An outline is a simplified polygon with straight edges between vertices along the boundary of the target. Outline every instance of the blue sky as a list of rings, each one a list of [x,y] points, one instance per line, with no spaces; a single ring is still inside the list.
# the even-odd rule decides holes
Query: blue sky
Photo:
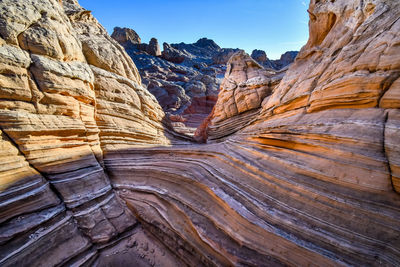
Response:
[[[308,16],[306,11],[308,6],[308,0],[167,0],[111,0],[79,0],[80,4],[85,8],[92,11],[94,15],[107,30],[111,34],[115,26],[132,28],[138,33],[143,42],[149,42],[150,38],[155,37],[161,42],[176,43],[182,42],[192,43],[203,37],[213,39],[220,47],[245,49],[249,54],[254,49],[261,49],[266,51],[269,58],[277,60],[283,52],[291,50],[299,50],[306,42],[308,38]]]

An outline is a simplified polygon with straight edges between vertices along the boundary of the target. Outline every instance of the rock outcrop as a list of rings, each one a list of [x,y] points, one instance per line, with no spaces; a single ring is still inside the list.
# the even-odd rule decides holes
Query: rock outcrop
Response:
[[[170,62],[179,64],[183,62],[186,58],[190,58],[190,54],[184,52],[187,52],[176,49],[167,43],[163,43],[163,48],[162,55],[163,59],[164,59]]]
[[[236,52],[242,51],[244,50],[234,49],[227,49],[223,48],[220,52],[213,56],[212,60],[213,62],[213,64],[217,64],[226,65],[233,54],[237,53]]]
[[[162,55],[159,44],[158,45],[158,40],[156,38],[152,38],[149,43],[148,53],[153,56],[155,56],[157,57]]]
[[[262,50],[258,50],[256,49],[252,51],[251,57],[261,65],[265,68],[275,70],[281,70],[287,67],[292,63],[293,63],[298,53],[297,51],[289,51],[282,54],[279,60],[270,60],[267,56],[266,52]]]
[[[144,83],[150,91],[157,99],[166,113],[171,122],[171,125],[175,130],[188,135],[193,135],[196,129],[209,114],[215,104],[227,63],[233,54],[239,51],[244,51],[239,49],[221,48],[211,39],[203,38],[199,39],[196,43],[190,44],[181,43],[177,44],[173,44],[163,43],[163,53],[159,52],[158,42],[154,37],[149,44],[132,43],[127,39],[138,38],[133,30],[127,29],[123,29],[116,27],[112,36],[117,36],[116,40],[123,46],[134,61],[138,68]],[[275,68],[276,63],[271,63],[268,68]]]
[[[137,33],[132,29],[126,28],[115,27],[113,32],[111,36],[114,39],[123,46],[125,47],[126,46],[138,44],[142,44],[141,39]]]
[[[125,238],[137,223],[137,219],[113,190],[107,173],[104,168],[104,155],[110,151],[128,146],[169,144],[162,125],[164,113],[153,96],[141,86],[141,80],[135,65],[119,44],[111,38],[93,16],[72,0],[59,1],[51,0],[18,1],[1,1],[0,28],[0,81],[1,85],[0,116],[0,156],[3,160],[0,175],[1,223],[0,266],[43,266],[88,264],[101,254],[101,249]],[[155,242],[148,238],[142,242]],[[136,251],[136,257],[140,259],[140,252]]]
[[[114,39],[122,46],[126,49],[130,49],[133,48],[138,50],[149,54],[156,57],[161,56],[161,51],[159,46],[158,41],[156,38],[152,38],[149,43],[149,44],[141,42],[141,38],[139,36],[134,30],[129,28],[125,28],[115,27],[113,32],[111,36]]]
[[[0,6],[0,65],[0,214],[0,266],[97,266],[118,265],[159,266],[396,266],[400,260],[400,191],[399,187],[400,151],[399,141],[400,119],[399,79],[400,73],[400,2],[388,0],[312,0],[310,6],[310,38],[286,73],[267,70],[243,52],[236,53],[231,59],[213,111],[203,125],[208,144],[193,144],[165,128],[163,111],[152,94],[143,87],[135,65],[125,51],[85,9],[81,8],[75,0],[47,0],[21,1],[3,0]],[[203,40],[198,48],[189,44],[186,51],[191,54],[214,44]],[[201,93],[205,90],[196,78],[191,83],[191,90]],[[172,68],[165,60],[150,56]]]
[[[281,56],[279,60],[272,60],[274,68],[280,70],[288,66],[294,62],[298,54],[298,51],[288,51],[281,55]]]
[[[265,69],[247,54],[243,50],[236,53],[230,58],[224,80],[222,82],[216,105],[206,121],[196,132],[196,138],[203,141],[217,139],[227,136],[250,124],[259,112],[263,100],[272,93],[274,89],[279,83],[285,73]]]
[[[173,44],[163,43],[163,53],[159,52],[158,42],[154,37],[149,44],[127,44],[126,40],[117,39],[125,48],[138,67],[143,80],[148,89],[157,99],[166,113],[171,125],[175,130],[188,135],[192,135],[197,127],[211,111],[215,104],[223,74],[225,72],[227,59],[225,58],[218,64],[213,63],[213,57],[224,51],[237,51],[233,49],[221,49],[214,41],[204,38],[193,44]],[[120,36],[119,28],[115,28],[113,35]],[[123,36],[128,36],[130,31],[126,30],[128,32]]]
[[[256,61],[261,64],[265,63],[266,61],[267,63],[268,58],[266,52],[262,50],[258,50],[256,49],[252,51],[251,57]]]
[[[161,231],[167,241],[179,236],[186,240],[186,247],[194,248],[197,256],[210,260],[207,264],[234,265],[289,265],[293,266],[384,265],[395,266],[400,259],[399,249],[400,219],[398,185],[398,102],[397,98],[399,65],[397,44],[400,38],[398,31],[400,8],[398,3],[393,1],[312,1],[310,7],[310,39],[281,81],[273,86],[261,82],[252,88],[252,81],[271,80],[274,76],[243,54],[232,59],[212,115],[207,119],[208,145],[151,149],[144,154],[140,149],[113,158],[108,164],[113,166],[111,172],[120,185],[121,195],[155,233]],[[248,93],[237,99],[233,89],[246,89]],[[129,180],[116,178],[122,171],[126,177],[135,172],[135,177]],[[266,93],[260,102],[257,89],[263,87]],[[119,167],[118,161],[130,162],[129,166]],[[182,249],[181,254],[186,258],[190,250]],[[246,118],[242,118],[248,111],[254,111]]]

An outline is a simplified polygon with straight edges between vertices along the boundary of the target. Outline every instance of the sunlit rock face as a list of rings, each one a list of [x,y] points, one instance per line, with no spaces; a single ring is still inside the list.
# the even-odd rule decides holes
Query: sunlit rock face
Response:
[[[73,0],[46,0],[22,1],[3,0],[0,6],[0,155],[0,266],[186,266],[336,266],[340,265],[371,266],[377,265],[396,266],[400,260],[400,133],[400,30],[400,2],[390,0],[312,1],[310,5],[310,38],[286,73],[266,70],[242,51],[231,57],[214,110],[199,130],[199,139],[209,144],[195,144],[163,127],[164,113],[154,97],[143,87],[135,65],[120,45],[110,37],[96,19]]]
[[[305,118],[319,111],[328,110],[324,113],[333,117],[347,109],[351,109],[351,113],[357,112],[369,119],[363,123],[366,127],[371,129],[375,127],[378,131],[373,135],[376,139],[375,144],[381,144],[374,154],[368,156],[377,159],[379,154],[383,165],[388,170],[378,178],[374,176],[375,189],[392,190],[385,176],[390,175],[394,187],[398,191],[398,163],[393,154],[399,149],[394,143],[392,132],[396,119],[396,111],[390,110],[398,108],[399,99],[396,95],[399,90],[400,47],[398,46],[399,36],[399,3],[395,1],[354,1],[350,3],[346,1],[312,1],[309,8],[310,18],[310,37],[308,43],[300,52],[295,62],[272,95],[263,101],[263,112],[268,115],[290,114],[294,112],[303,114]],[[367,132],[355,129],[344,134],[350,128],[343,126],[341,131],[344,136],[354,138]],[[354,123],[358,123],[359,119],[352,114]],[[364,140],[359,136],[357,146]],[[374,120],[374,114],[380,114],[378,119]],[[364,125],[355,125],[356,128]]]
[[[283,76],[285,71],[278,72],[265,69],[247,54],[243,50],[234,54],[228,62],[225,77],[221,85],[217,102],[207,120],[197,130],[196,137],[204,141],[208,138],[210,140],[222,138],[227,136],[243,128],[255,119],[260,110],[263,99],[271,94],[273,90],[279,83]]]
[[[49,266],[63,264],[82,264],[96,260],[100,247],[120,239],[135,226],[137,220],[123,202],[114,193],[103,162],[104,154],[108,151],[134,145],[156,145],[170,143],[165,137],[162,124],[163,112],[153,96],[141,86],[140,77],[134,64],[123,48],[107,35],[105,30],[88,11],[84,10],[74,1],[37,0],[33,1],[4,1],[0,2],[0,134],[0,159],[0,204],[1,208],[0,229],[0,266]]]
[[[158,40],[152,37],[150,44],[140,43],[140,38],[133,29],[115,27],[112,37],[122,45],[135,63],[140,73],[143,83],[156,98],[166,114],[167,118],[171,121],[170,125],[177,131],[191,136],[195,133],[196,129],[210,113],[215,105],[220,86],[227,68],[227,63],[234,53],[243,50],[228,48],[220,48],[212,39],[202,38],[191,44],[182,43],[174,44],[163,43],[163,53],[159,51]],[[264,58],[256,53],[251,55],[264,67],[270,69],[268,73],[274,73],[293,62],[297,52],[287,52],[278,60],[268,60],[264,51],[254,50],[263,53]]]
[[[269,73],[242,52],[231,57],[214,111],[197,133],[200,139],[207,140],[208,144],[153,149],[146,151],[138,149],[110,156],[106,162],[117,189],[143,224],[172,247],[182,238],[185,242],[179,253],[184,259],[193,253],[206,264],[271,266],[280,265],[302,266],[373,265],[396,265],[400,258],[399,249],[400,223],[398,183],[399,145],[398,92],[399,58],[399,3],[392,1],[316,1],[310,3],[310,39],[279,83],[277,73]]]

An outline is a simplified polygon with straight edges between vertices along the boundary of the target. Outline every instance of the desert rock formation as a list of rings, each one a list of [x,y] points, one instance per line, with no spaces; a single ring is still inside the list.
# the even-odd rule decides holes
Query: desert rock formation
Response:
[[[396,266],[400,260],[400,48],[400,3],[392,0],[312,0],[310,6],[310,38],[286,73],[266,69],[242,51],[231,56],[213,112],[203,124],[199,135],[207,144],[192,143],[165,127],[165,114],[155,98],[143,85],[137,68],[122,46],[112,39],[92,15],[74,0],[43,0],[23,1],[3,0],[0,4],[0,145],[0,266],[98,266],[117,265],[160,266]],[[186,51],[215,46],[211,41],[201,40],[197,46],[188,45]],[[204,87],[194,81],[193,90],[204,91]]]
[[[127,46],[137,44],[142,44],[141,39],[137,33],[132,29],[126,28],[115,27],[113,32],[111,36],[114,39],[123,46]]]
[[[280,59],[276,60],[270,60],[267,56],[266,51],[256,49],[252,51],[251,57],[261,65],[265,68],[275,70],[281,70],[286,67],[293,63],[298,53],[297,51],[288,51],[281,55]]]
[[[175,130],[188,135],[192,135],[196,129],[209,114],[215,104],[219,90],[226,68],[226,64],[234,53],[243,50],[227,48],[220,48],[212,39],[202,38],[192,44],[179,43],[173,44],[164,43],[162,54],[159,50],[157,39],[152,38],[149,44],[141,43],[140,38],[133,29],[115,27],[112,35],[125,49],[132,58],[139,70],[143,83],[157,99],[169,118]],[[265,67],[270,68],[272,73],[280,66],[286,66],[294,61],[294,57],[288,61],[272,61],[266,59],[270,64],[261,64]]]
[[[1,92],[0,111],[1,181],[1,227],[0,266],[49,266],[63,264],[81,264],[94,260],[105,245],[119,240],[136,225],[137,220],[132,213],[114,192],[104,165],[103,157],[107,152],[128,146],[169,144],[162,125],[164,113],[153,96],[141,86],[141,80],[135,65],[119,44],[107,35],[106,31],[89,12],[83,9],[73,0],[63,2],[64,6],[57,1],[49,0],[24,1],[18,2],[5,0],[1,2],[0,53],[1,57],[0,74]],[[137,251],[135,257],[141,258]]]
[[[262,102],[266,97],[270,95],[274,89],[279,83],[285,72],[278,72],[271,70],[266,70],[242,50],[232,55],[228,62],[226,74],[221,86],[217,102],[207,121],[207,134],[201,131],[206,130],[204,125],[198,129],[196,134],[202,137],[204,142],[207,139],[218,139],[231,134],[251,123],[258,113]]]
[[[130,41],[133,35],[139,38],[133,30],[125,28],[123,29],[116,27],[112,35],[126,50],[133,60],[138,68],[144,84],[147,88],[156,98],[166,113],[171,125],[175,130],[188,135],[192,135],[197,127],[211,111],[216,102],[220,84],[226,69],[226,63],[231,55],[239,49],[221,49],[214,41],[204,38],[193,44],[173,44],[163,43],[163,51],[161,52],[156,38],[152,38],[149,44],[141,43],[134,43]],[[214,57],[219,57],[220,62],[217,65],[214,61]],[[223,52],[229,51],[228,57],[222,56]]]

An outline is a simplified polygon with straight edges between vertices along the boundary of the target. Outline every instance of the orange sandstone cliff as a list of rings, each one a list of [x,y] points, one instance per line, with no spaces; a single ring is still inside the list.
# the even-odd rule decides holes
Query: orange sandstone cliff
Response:
[[[110,37],[89,11],[85,10],[74,0],[41,0],[25,1],[1,0],[0,8],[0,266],[13,266],[302,266],[397,266],[400,259],[400,2],[391,0],[312,0],[310,6],[310,38],[286,73],[266,70],[242,51],[232,56],[213,112],[198,131],[199,138],[208,144],[197,144],[169,130],[162,110],[154,97],[143,87],[135,65],[120,45]]]

